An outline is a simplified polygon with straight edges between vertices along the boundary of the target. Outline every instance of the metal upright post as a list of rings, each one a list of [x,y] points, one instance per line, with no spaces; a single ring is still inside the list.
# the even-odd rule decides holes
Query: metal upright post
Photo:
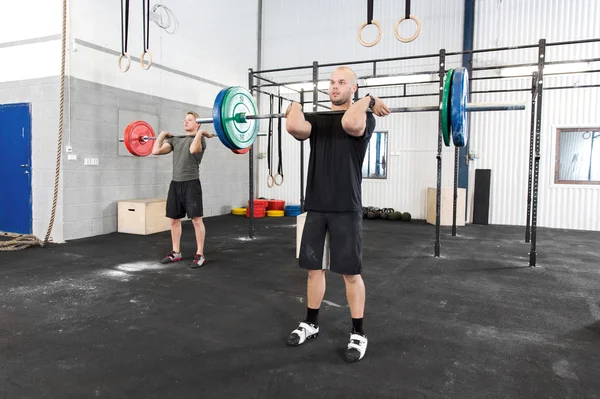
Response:
[[[454,187],[453,192],[454,190],[453,201],[453,217],[452,232],[452,236],[456,236],[457,229],[456,228],[457,210],[458,188],[458,181],[459,167],[460,155],[459,148],[455,146],[454,163]]]
[[[313,70],[312,68],[313,74],[313,111],[317,111],[318,109],[318,70],[319,66],[317,61],[314,61],[313,64]]]
[[[254,238],[255,229],[254,228],[254,203],[253,199],[254,195],[254,167],[253,163],[254,159],[254,145],[252,145],[248,153],[249,155],[249,205],[248,203],[249,210],[249,238]],[[249,72],[249,84],[248,82],[250,94],[252,95],[254,91],[253,88],[253,71],[250,67]]]
[[[435,257],[440,257],[440,223],[441,201],[442,177],[442,114],[440,109],[438,113],[438,149],[436,159],[437,157],[437,181],[436,204],[436,228],[435,251]],[[445,49],[441,49],[439,55],[439,103],[443,102],[443,90],[445,70]]]
[[[300,210],[302,214],[304,211],[304,178],[304,141],[301,141],[300,144]],[[304,92],[303,88],[300,92],[300,104],[303,111],[304,109]]]
[[[312,72],[313,90],[313,111],[317,112],[318,108],[318,70],[319,66],[317,61],[314,61],[313,64]],[[304,204],[303,202],[301,211],[304,212]],[[302,171],[304,168],[304,164],[302,164]]]
[[[536,115],[537,84],[538,78],[538,73],[534,71],[532,78],[532,86],[531,91],[532,95],[531,100],[531,108],[530,131],[530,139],[529,162],[528,187],[527,202],[527,216],[525,238],[526,243],[530,242],[531,209],[532,195],[533,164],[533,158],[535,143]]]
[[[545,63],[545,56],[546,40],[542,38],[539,42],[538,70],[537,93],[537,110],[536,123],[535,146],[534,166],[533,185],[532,221],[530,260],[530,266],[536,266],[537,250],[537,218],[538,200],[539,178],[540,148],[540,137],[542,117],[542,105],[543,83],[543,71]]]

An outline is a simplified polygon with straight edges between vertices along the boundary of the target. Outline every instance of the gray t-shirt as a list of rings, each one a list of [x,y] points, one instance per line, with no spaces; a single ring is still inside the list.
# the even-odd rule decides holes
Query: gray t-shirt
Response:
[[[190,146],[194,139],[193,135],[188,137],[174,137],[164,140],[172,146],[173,150],[173,180],[178,182],[199,179],[199,166],[202,160],[204,152],[206,148],[206,140],[203,136],[201,140],[202,146],[202,152],[195,154],[190,154]]]

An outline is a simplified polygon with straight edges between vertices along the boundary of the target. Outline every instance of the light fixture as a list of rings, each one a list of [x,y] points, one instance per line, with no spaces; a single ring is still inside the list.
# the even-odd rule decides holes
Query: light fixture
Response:
[[[280,90],[281,94],[287,94],[298,93],[303,89],[305,93],[308,92],[312,93],[313,87],[313,83],[307,82],[309,83],[300,83],[283,85]],[[329,80],[325,81],[319,81],[316,87],[320,90],[327,90],[329,87]]]
[[[566,63],[562,64],[550,64],[544,67],[544,72],[549,74],[553,73],[557,74],[566,73],[585,72],[591,69],[590,63]]]
[[[415,75],[406,75],[385,77],[375,78],[369,78],[364,80],[366,86],[391,85],[403,84],[408,83],[425,83],[433,81],[431,74],[417,74]]]
[[[579,72],[583,72],[591,69],[591,65],[588,63],[563,63],[559,64],[549,64],[544,67],[544,74],[565,74]],[[538,70],[538,66],[525,66],[523,67],[510,67],[501,69],[501,76],[506,77],[510,77],[526,75],[529,76],[534,72]]]

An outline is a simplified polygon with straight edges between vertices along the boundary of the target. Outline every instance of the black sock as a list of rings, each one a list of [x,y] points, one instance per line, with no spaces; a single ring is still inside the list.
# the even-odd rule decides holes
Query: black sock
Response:
[[[365,335],[363,327],[363,318],[356,318],[358,319],[352,318],[353,332],[353,333],[357,333],[363,335]]]
[[[314,309],[307,307],[307,313],[306,322],[310,323],[311,324],[318,325],[318,317],[319,309]]]

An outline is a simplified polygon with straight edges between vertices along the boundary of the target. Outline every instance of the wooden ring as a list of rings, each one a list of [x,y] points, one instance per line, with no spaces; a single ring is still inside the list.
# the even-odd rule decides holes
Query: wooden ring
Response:
[[[284,180],[284,176],[280,174],[277,174],[274,179],[274,181],[277,186],[281,186],[282,185]],[[277,183],[277,178],[280,177],[281,177],[281,182]]]
[[[404,38],[399,35],[397,31],[398,27],[402,21],[406,20],[406,17],[404,17],[400,18],[396,24],[394,29],[394,33],[397,39],[402,42],[406,43],[411,42],[417,38],[421,30],[421,24],[418,18],[415,16],[411,14],[409,19],[413,20],[417,23],[417,28],[415,34],[409,38]]]
[[[118,59],[118,65],[121,71],[123,72],[127,72],[129,69],[131,64],[131,60],[130,56],[126,53],[122,54],[121,54]],[[122,61],[125,56],[127,60],[127,64],[125,68],[123,68],[122,63]]]
[[[273,175],[269,174],[267,180],[267,186],[270,188],[272,188],[275,181]]]
[[[146,70],[147,70],[151,67],[152,63],[152,53],[150,50],[146,50],[142,55],[140,59],[141,64],[143,69]],[[148,61],[148,67],[145,66],[145,58],[146,54],[149,54],[150,58]]]
[[[371,20],[371,24],[373,24],[377,27],[379,32],[377,37],[373,42],[369,43],[366,42],[362,39],[361,34],[362,30],[370,23],[365,22],[359,27],[358,34],[358,39],[361,44],[366,47],[371,47],[378,43],[380,40],[382,36],[382,28],[380,24],[376,21],[375,20]]]

